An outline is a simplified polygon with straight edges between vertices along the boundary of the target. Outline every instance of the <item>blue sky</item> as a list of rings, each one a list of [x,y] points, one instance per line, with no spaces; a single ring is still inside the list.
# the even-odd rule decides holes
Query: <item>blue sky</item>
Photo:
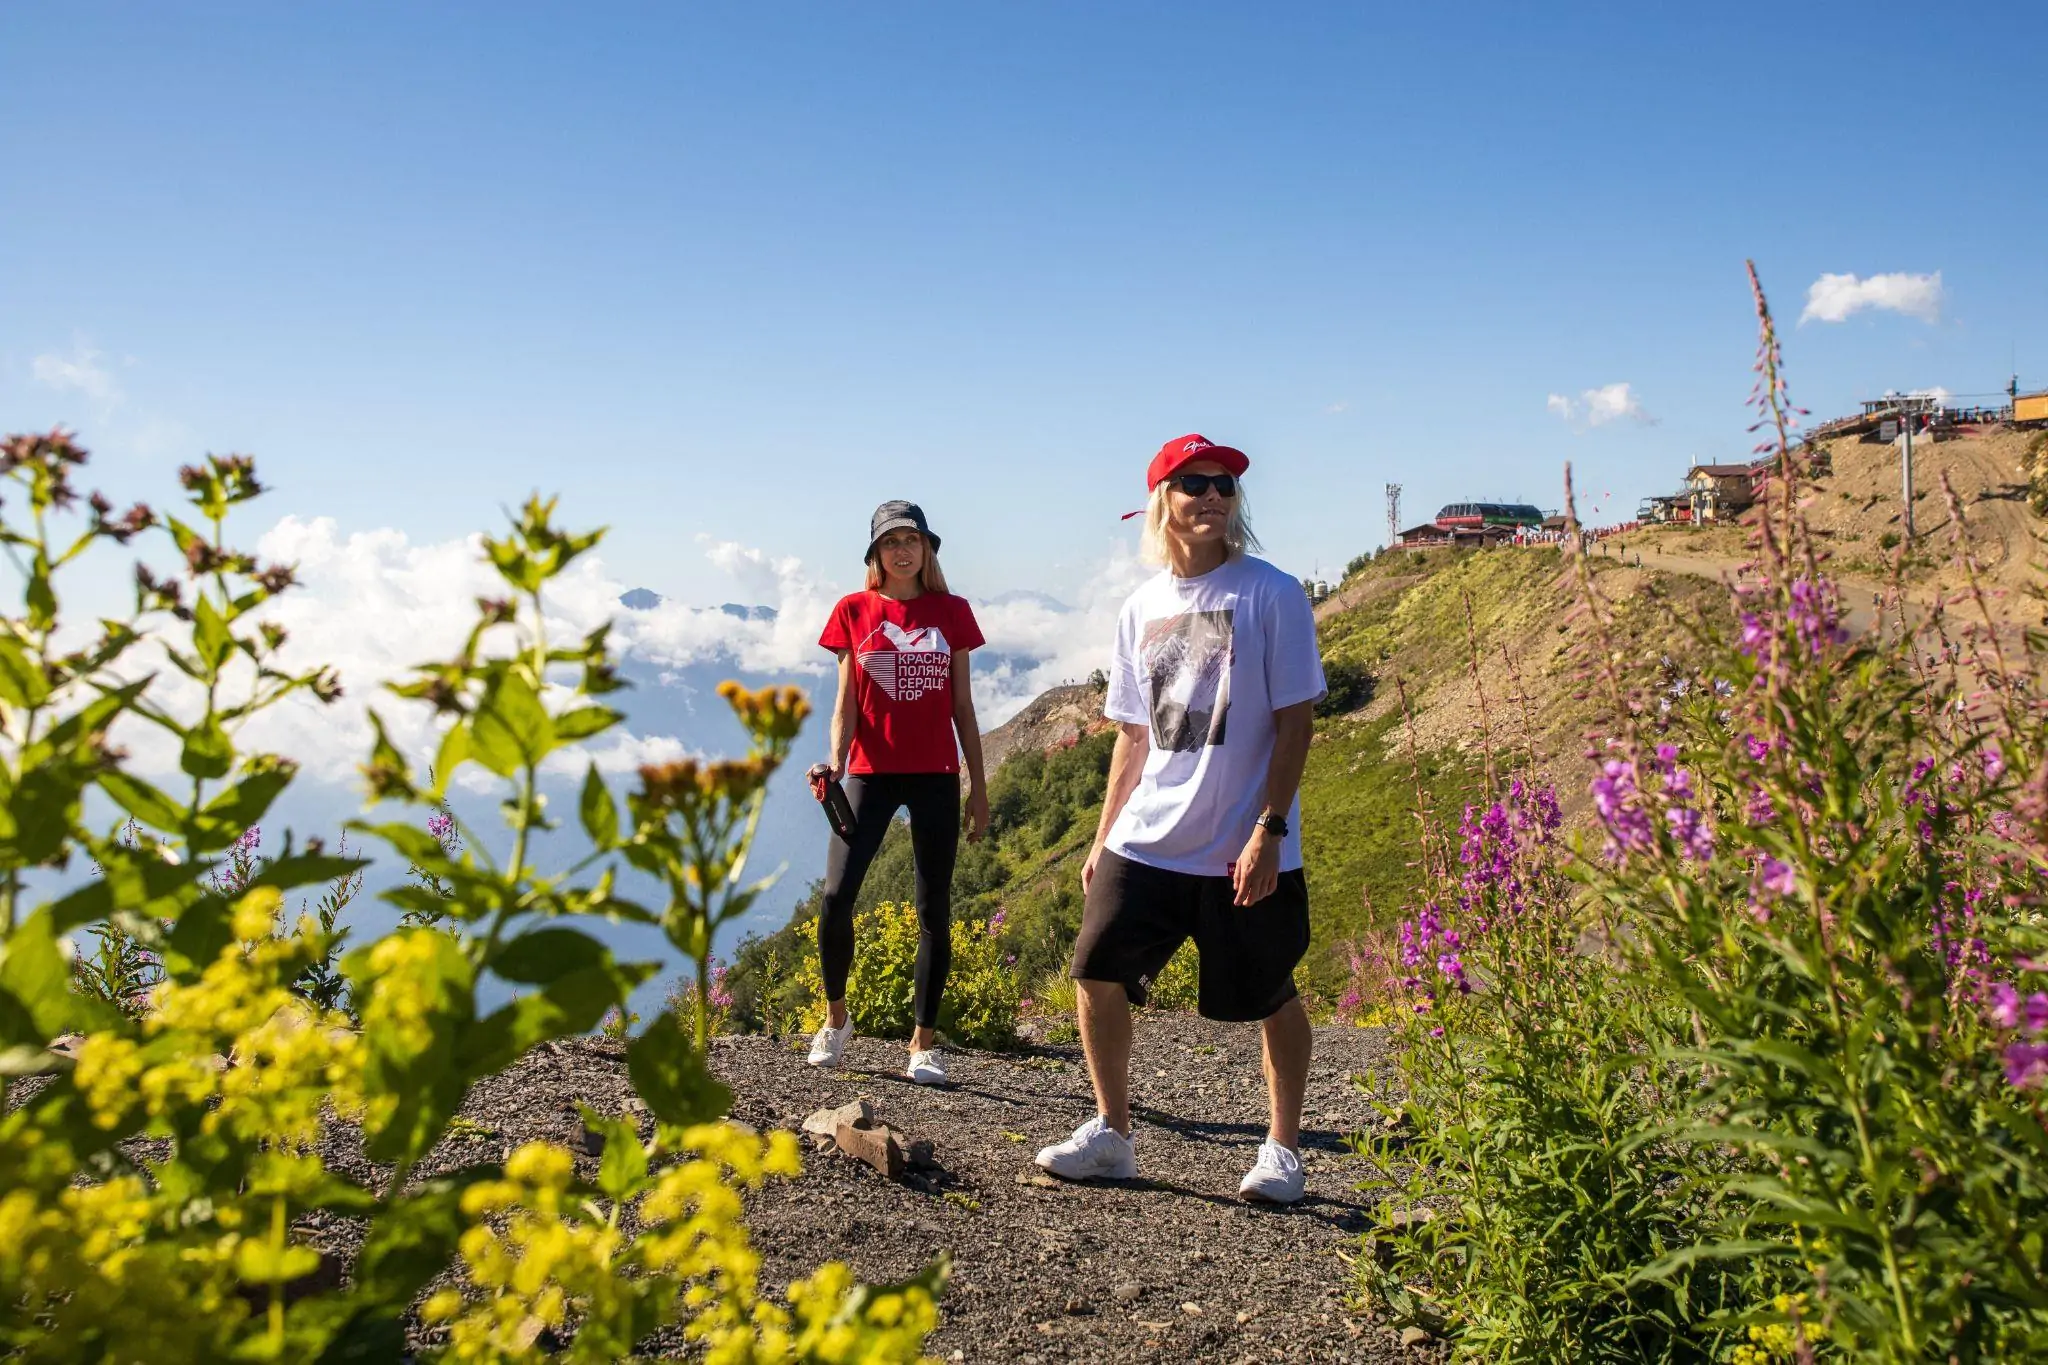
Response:
[[[1822,274],[1941,274],[1936,321],[1877,310],[1788,330],[1796,394],[1825,414],[1883,386],[1998,389],[2016,345],[2022,379],[2048,385],[2048,283],[2035,59],[2048,35],[2039,7],[1797,5],[1770,17],[1636,6],[864,5],[108,5],[10,6],[0,18],[0,413],[9,429],[65,419],[99,449],[109,485],[161,496],[171,468],[200,449],[254,451],[278,492],[269,509],[438,540],[484,525],[529,488],[565,491],[571,517],[615,527],[606,560],[622,578],[702,601],[727,593],[692,538],[710,533],[853,578],[869,508],[891,495],[925,502],[967,590],[1073,593],[1128,530],[1148,453],[1191,428],[1250,451],[1259,528],[1285,567],[1329,571],[1382,536],[1382,483],[1402,480],[1411,521],[1450,498],[1503,495],[1554,505],[1565,458],[1620,511],[1675,483],[1689,457],[1741,456],[1751,337],[1741,260],[1755,255],[1789,325]],[[1619,383],[1652,423],[1561,418],[1545,405]]]

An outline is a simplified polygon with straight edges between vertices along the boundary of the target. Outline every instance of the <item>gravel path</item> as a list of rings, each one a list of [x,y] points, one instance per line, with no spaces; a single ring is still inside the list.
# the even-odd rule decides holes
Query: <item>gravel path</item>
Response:
[[[1030,1164],[1037,1147],[1062,1138],[1095,1111],[1077,1046],[948,1055],[952,1086],[929,1091],[899,1078],[901,1044],[857,1038],[840,1073],[818,1073],[803,1064],[794,1041],[736,1037],[718,1042],[713,1067],[741,1096],[735,1115],[758,1124],[797,1124],[812,1110],[867,1096],[883,1120],[935,1142],[940,1171],[928,1182],[894,1184],[837,1154],[810,1155],[802,1179],[772,1186],[753,1202],[749,1223],[776,1285],[826,1258],[845,1258],[866,1279],[908,1276],[943,1248],[954,1255],[954,1275],[930,1349],[943,1360],[1006,1362],[1185,1360],[1335,1362],[1409,1358],[1387,1331],[1350,1310],[1354,1277],[1338,1253],[1355,1254],[1371,1201],[1351,1188],[1366,1174],[1343,1140],[1372,1114],[1349,1078],[1377,1062],[1379,1033],[1342,1027],[1318,1029],[1304,1140],[1310,1197],[1285,1211],[1247,1205],[1234,1193],[1265,1132],[1265,1095],[1255,1027],[1213,1024],[1190,1015],[1152,1015],[1139,1020],[1133,1060],[1140,1181],[1079,1187],[1051,1181]]]

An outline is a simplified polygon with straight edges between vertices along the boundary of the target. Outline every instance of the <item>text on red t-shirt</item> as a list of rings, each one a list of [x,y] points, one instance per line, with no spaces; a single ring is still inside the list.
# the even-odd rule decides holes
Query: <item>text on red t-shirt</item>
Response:
[[[834,608],[818,641],[827,651],[852,653],[858,717],[847,766],[850,773],[955,773],[959,766],[957,739],[953,728],[952,658],[985,643],[968,602],[954,595],[927,593],[908,600],[890,599],[874,589],[847,595]]]

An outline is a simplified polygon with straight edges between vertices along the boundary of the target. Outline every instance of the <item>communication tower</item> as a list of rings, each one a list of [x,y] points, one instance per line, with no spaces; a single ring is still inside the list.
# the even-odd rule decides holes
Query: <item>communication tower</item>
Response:
[[[1399,523],[1399,508],[1402,485],[1398,483],[1387,483],[1385,489],[1387,516],[1387,534],[1386,545],[1390,548],[1397,544],[1400,530]]]

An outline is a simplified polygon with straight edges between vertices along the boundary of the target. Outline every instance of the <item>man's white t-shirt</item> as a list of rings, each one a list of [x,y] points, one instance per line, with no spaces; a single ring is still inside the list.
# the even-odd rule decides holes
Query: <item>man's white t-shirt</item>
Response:
[[[1141,778],[1111,829],[1105,847],[1135,862],[1165,870],[1222,877],[1240,855],[1265,804],[1267,777],[1275,741],[1274,710],[1323,697],[1325,690],[1312,607],[1299,582],[1266,561],[1241,555],[1196,578],[1182,579],[1165,570],[1136,589],[1120,612],[1104,715],[1117,722],[1148,725],[1151,743]],[[1287,815],[1289,830],[1282,843],[1280,871],[1298,869],[1302,864],[1298,795]]]

